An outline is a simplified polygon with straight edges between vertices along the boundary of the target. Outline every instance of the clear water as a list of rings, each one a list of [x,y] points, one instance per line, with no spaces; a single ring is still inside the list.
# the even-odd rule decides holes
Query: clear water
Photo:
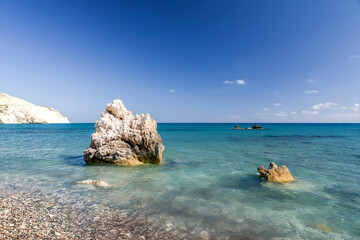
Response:
[[[262,124],[268,130],[232,130],[235,124],[159,124],[158,128],[166,148],[164,154],[164,164],[129,167],[102,165],[86,165],[82,159],[83,150],[88,147],[94,128],[94,124],[50,124],[48,125],[0,125],[0,181],[4,184],[15,184],[31,191],[36,191],[45,194],[59,194],[64,196],[74,194],[120,209],[130,216],[163,225],[170,231],[186,231],[202,237],[224,238],[229,237],[263,239],[289,238],[294,239],[360,239],[360,124]],[[257,174],[257,166],[262,165],[267,166],[272,161],[279,165],[286,164],[297,181],[289,184],[268,183]],[[113,187],[105,189],[76,184],[77,181],[89,179],[100,179],[109,183]],[[245,123],[242,127],[251,126]]]

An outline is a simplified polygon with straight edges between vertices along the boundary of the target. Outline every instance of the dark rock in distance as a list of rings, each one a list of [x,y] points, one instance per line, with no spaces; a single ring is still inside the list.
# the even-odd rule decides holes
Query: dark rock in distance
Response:
[[[262,129],[262,126],[255,124],[252,126],[252,129]]]

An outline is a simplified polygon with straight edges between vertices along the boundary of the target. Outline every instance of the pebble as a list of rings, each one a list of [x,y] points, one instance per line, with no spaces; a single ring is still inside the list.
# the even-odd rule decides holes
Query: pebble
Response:
[[[199,237],[204,239],[208,239],[209,237],[209,236],[208,232],[207,232],[203,230],[203,231],[200,232]]]

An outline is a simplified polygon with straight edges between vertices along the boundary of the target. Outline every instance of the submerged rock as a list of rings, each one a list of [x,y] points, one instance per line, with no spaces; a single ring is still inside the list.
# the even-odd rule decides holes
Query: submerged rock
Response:
[[[331,230],[327,225],[323,224],[317,224],[316,227],[317,228],[328,234],[331,233]]]
[[[133,116],[132,112],[126,109],[121,100],[117,99],[107,105],[105,111],[101,113],[101,118],[95,123],[95,132],[91,137],[91,143],[89,148],[84,151],[84,161],[91,164],[96,163],[108,163],[122,165],[136,165],[144,163],[160,163],[162,159],[162,154],[165,148],[162,143],[162,140],[156,129],[157,129],[157,124],[155,120],[151,118],[149,114],[142,114]]]
[[[252,129],[262,129],[262,126],[255,124],[252,126]]]
[[[277,167],[277,165],[275,163],[271,162],[268,169],[266,169],[262,166],[259,166],[258,169],[259,173],[269,181],[276,182],[290,182],[295,180],[291,174],[290,173],[289,169],[284,165],[280,167]]]
[[[88,179],[83,181],[79,181],[76,183],[81,184],[94,185],[96,186],[103,187],[107,187],[111,186],[107,183],[101,180],[94,180]]]
[[[53,108],[42,106],[38,106],[26,101],[19,98],[13,97],[3,93],[0,93],[0,123],[9,124],[24,123],[22,124],[31,123],[69,123],[69,120],[65,117],[61,115],[59,111]]]

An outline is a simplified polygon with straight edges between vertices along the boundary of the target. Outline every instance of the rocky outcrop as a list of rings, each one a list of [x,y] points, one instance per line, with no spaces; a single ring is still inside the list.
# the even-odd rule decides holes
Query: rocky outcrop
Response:
[[[259,166],[258,169],[259,173],[269,181],[276,182],[290,182],[295,180],[291,174],[290,173],[289,169],[284,165],[280,167],[277,167],[277,165],[275,163],[271,162],[268,169],[266,169],[262,166]]]
[[[7,123],[11,124],[18,123],[69,123],[69,120],[65,117],[61,115],[59,111],[53,108],[35,105],[24,100],[14,97],[8,95],[0,92],[0,123]]]
[[[252,126],[252,129],[262,129],[262,126],[255,124]]]
[[[127,110],[123,104],[122,101],[117,99],[107,105],[105,111],[101,113],[101,118],[95,123],[95,132],[91,137],[91,143],[89,148],[84,151],[84,161],[91,164],[98,163],[107,163],[123,165],[136,165],[144,163],[160,163],[162,159],[162,154],[165,148],[162,143],[162,140],[157,131],[157,124],[155,120],[151,118],[149,114],[142,114],[133,116],[132,112]]]

